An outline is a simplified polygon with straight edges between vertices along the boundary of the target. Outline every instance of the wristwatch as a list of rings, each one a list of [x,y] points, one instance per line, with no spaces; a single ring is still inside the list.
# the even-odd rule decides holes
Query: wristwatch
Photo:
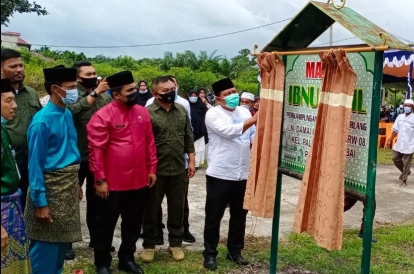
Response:
[[[101,185],[106,182],[106,179],[101,179],[96,181],[96,185],[99,185],[97,186]]]
[[[94,90],[90,92],[89,95],[95,98],[98,98],[99,96],[98,92],[97,94],[95,90]]]

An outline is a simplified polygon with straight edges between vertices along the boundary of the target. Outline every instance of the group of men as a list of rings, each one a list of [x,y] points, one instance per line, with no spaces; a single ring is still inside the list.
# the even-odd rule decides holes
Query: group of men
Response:
[[[102,79],[98,84],[96,72],[91,63],[82,61],[69,68],[62,65],[44,69],[44,87],[50,98],[42,109],[37,92],[23,84],[24,68],[19,52],[9,49],[1,49],[2,177],[2,273],[62,273],[65,258],[73,258],[74,254],[71,244],[82,240],[79,202],[83,197],[82,184],[86,179],[87,223],[97,273],[110,273],[112,241],[116,223],[121,215],[121,244],[118,251],[119,269],[131,273],[145,273],[134,259],[138,237],[144,239],[141,260],[148,263],[154,260],[155,247],[159,242],[162,221],[161,202],[167,197],[169,251],[174,261],[184,260],[182,240],[196,241],[189,231],[187,198],[189,179],[195,175],[194,139],[186,100],[178,96],[178,83],[174,76],[159,76],[152,81],[152,93],[149,97],[148,84],[141,80],[137,86],[130,71],[123,71]],[[229,204],[231,217],[228,241],[228,259],[243,266],[249,263],[240,255],[244,245],[244,234],[247,211],[243,209],[243,200],[249,166],[250,146],[254,135],[257,116],[252,116],[247,109],[239,107],[240,97],[231,80],[227,78],[212,84],[219,105],[209,110],[206,119],[210,142],[207,174],[204,267],[213,270],[217,268],[216,261],[220,224],[225,208]]]

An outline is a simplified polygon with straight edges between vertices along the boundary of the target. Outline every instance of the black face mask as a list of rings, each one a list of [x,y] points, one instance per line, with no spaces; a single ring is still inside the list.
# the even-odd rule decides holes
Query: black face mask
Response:
[[[175,100],[176,95],[176,91],[174,90],[172,91],[171,91],[165,94],[158,94],[161,98],[160,100],[165,103],[173,103]]]
[[[84,87],[88,89],[95,88],[97,85],[97,77],[89,78],[78,77],[83,81],[80,84]]]
[[[138,96],[138,92],[133,92],[135,93],[130,94],[127,96],[125,97],[129,100],[128,101],[124,103],[128,106],[132,106],[136,104],[138,104],[139,97]]]

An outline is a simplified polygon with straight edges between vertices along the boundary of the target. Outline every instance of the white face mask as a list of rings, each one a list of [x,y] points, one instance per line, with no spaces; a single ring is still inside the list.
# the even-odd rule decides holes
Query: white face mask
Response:
[[[148,92],[147,88],[146,90],[143,91],[139,90],[139,93],[144,94]]]
[[[198,98],[196,97],[189,97],[189,101],[192,103],[196,103]]]
[[[250,110],[250,106],[248,105],[240,105],[240,106],[245,108],[249,110]]]
[[[412,112],[412,108],[407,106],[405,106],[404,109],[404,113],[411,113]]]

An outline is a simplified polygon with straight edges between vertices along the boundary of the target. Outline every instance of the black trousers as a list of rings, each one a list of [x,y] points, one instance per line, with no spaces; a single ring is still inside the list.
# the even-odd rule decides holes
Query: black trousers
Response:
[[[189,212],[188,195],[189,179],[187,175],[185,179],[184,177],[184,184],[185,190],[184,188],[185,194],[184,208],[183,223],[184,231],[188,231],[189,229]],[[165,226],[163,223],[162,219],[163,215],[162,206],[160,206],[159,209],[157,226],[158,228],[158,233],[162,233],[162,229],[166,227]],[[186,175],[188,172],[188,170],[186,170]]]
[[[20,177],[19,187],[22,193],[21,200],[22,211],[24,212],[26,204],[28,188],[29,188],[29,183],[28,164],[28,158],[26,157],[21,164],[18,164],[19,171],[21,178]]]
[[[165,195],[167,198],[167,205],[168,215],[167,224],[169,244],[172,247],[181,247],[183,235],[184,196],[185,184],[185,177],[188,177],[186,173],[175,176],[157,176],[157,183],[150,190],[150,200],[145,213],[145,217],[143,225],[143,240],[144,238],[143,247],[146,248],[155,248],[156,238],[158,230],[159,214],[159,209]]]
[[[119,262],[123,262],[134,261],[134,254],[136,250],[136,243],[139,236],[142,223],[143,213],[148,200],[148,186],[139,190],[117,191],[110,191],[109,195],[107,200],[103,200],[103,207],[97,219],[96,239],[94,249],[95,266],[100,267],[110,267],[112,258],[110,252],[114,232],[119,216],[121,216],[121,245],[118,254]]]
[[[355,205],[358,200],[352,197],[346,196],[345,197],[344,208],[344,212],[348,211],[350,209]],[[363,234],[364,228],[364,215],[365,211],[366,201],[363,201],[363,205],[364,205],[362,212],[362,221],[360,229],[360,233]],[[373,217],[375,216],[376,206],[376,200],[374,200],[374,212]]]
[[[218,253],[217,248],[220,235],[220,223],[225,211],[228,202],[230,206],[230,215],[227,245],[228,252],[232,255],[240,255],[241,251],[244,247],[244,241],[247,210],[243,210],[243,204],[246,187],[246,180],[237,181],[225,180],[209,176],[206,176],[207,180],[206,182],[207,192],[206,202],[205,207],[204,248],[203,255],[205,257],[216,257]]]
[[[86,179],[86,221],[89,232],[90,238],[90,246],[93,247],[96,237],[95,238],[97,224],[96,226],[99,210],[102,206],[100,204],[102,199],[97,196],[95,192],[94,180],[94,176],[89,167],[89,161],[82,161],[78,173],[79,183],[81,187]]]

